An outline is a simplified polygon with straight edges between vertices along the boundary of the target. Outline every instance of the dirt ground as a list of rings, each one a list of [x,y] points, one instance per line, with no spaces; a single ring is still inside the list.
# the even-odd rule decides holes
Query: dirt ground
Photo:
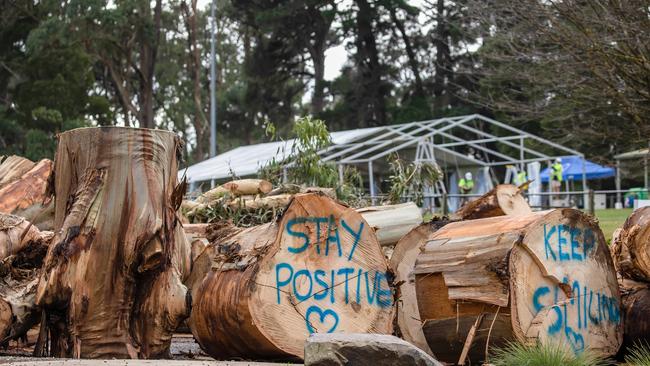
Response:
[[[33,349],[33,345],[37,335],[30,331],[27,344],[22,344],[12,341],[6,350],[0,349],[0,365],[16,365],[25,366],[29,365],[48,366],[137,366],[153,365],[180,366],[186,365],[193,366],[266,366],[289,365],[286,363],[275,363],[244,361],[216,361],[202,352],[199,346],[196,342],[191,334],[175,334],[172,340],[171,351],[173,360],[85,360],[42,358],[37,358],[31,357]]]

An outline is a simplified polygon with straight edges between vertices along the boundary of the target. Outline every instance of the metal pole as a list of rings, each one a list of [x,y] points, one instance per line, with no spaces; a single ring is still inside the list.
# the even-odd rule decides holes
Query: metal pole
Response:
[[[616,160],[616,181],[615,181],[617,193],[616,194],[616,199],[615,208],[622,208],[622,204],[621,185],[620,162],[620,160]]]
[[[590,215],[595,216],[595,195],[594,190],[590,189],[588,191],[588,201],[589,207],[588,211]]]
[[[217,132],[216,127],[217,118],[216,113],[216,51],[215,47],[216,41],[216,0],[212,0],[211,5],[211,39],[210,62],[210,122],[211,126],[210,143],[210,157],[216,156],[217,152],[217,145],[216,136]]]
[[[368,165],[369,185],[369,190],[371,198],[371,201],[374,206],[375,202],[375,195],[373,167],[373,162],[369,160]]]
[[[586,160],[584,155],[581,156],[582,172],[582,178],[583,188],[582,190],[584,191],[588,189],[587,185],[586,170]]]

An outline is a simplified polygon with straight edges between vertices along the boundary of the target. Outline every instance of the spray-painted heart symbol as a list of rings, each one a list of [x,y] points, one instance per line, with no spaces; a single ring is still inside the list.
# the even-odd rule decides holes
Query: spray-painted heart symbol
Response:
[[[338,314],[334,311],[330,309],[322,310],[317,306],[312,304],[307,310],[305,314],[306,324],[308,330],[310,334],[317,331],[312,327],[310,317],[312,313],[317,313],[319,317],[319,321],[322,325],[328,316],[330,316],[334,319],[334,323],[332,327],[326,333],[330,333],[334,332],[337,327],[339,322],[339,318]]]

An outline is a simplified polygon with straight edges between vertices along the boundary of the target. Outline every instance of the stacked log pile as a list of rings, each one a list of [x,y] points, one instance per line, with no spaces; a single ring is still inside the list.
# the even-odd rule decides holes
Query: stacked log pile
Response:
[[[393,327],[393,294],[391,290],[391,275],[374,232],[359,213],[321,194],[296,194],[279,220],[248,228],[238,228],[223,223],[209,230],[210,244],[196,260],[188,284],[192,291],[192,312],[189,325],[195,337],[205,351],[218,359],[236,357],[273,359],[302,358],[304,343],[311,332],[354,332],[391,334]]]
[[[36,163],[24,158],[16,156],[10,156],[0,160],[0,213],[11,214],[24,217],[42,229],[52,229],[53,207],[49,202],[48,181],[52,172],[53,164],[51,160],[44,159]]]
[[[629,347],[639,343],[644,344],[650,343],[650,320],[648,316],[650,309],[650,207],[645,207],[635,210],[613,237],[611,249],[619,274],[619,279],[622,295],[625,324],[624,346]]]
[[[77,129],[60,134],[55,160],[55,233],[46,255],[36,294],[36,303],[43,311],[39,340],[35,350],[37,354],[61,357],[104,358],[155,358],[169,356],[169,348],[172,334],[182,320],[188,316],[187,289],[182,283],[190,273],[190,250],[177,215],[185,189],[184,185],[177,185],[176,176],[181,143],[173,133],[167,131],[110,127]]]
[[[596,222],[577,210],[564,209],[511,216],[503,216],[422,226],[408,234],[396,246],[391,263],[396,272],[398,325],[400,333],[405,339],[445,362],[463,364],[471,359],[472,364],[489,358],[489,350],[513,340],[529,343],[540,342],[558,342],[576,353],[589,348],[606,355],[615,355],[622,341],[623,327],[620,311],[620,298],[614,266],[603,236]]]
[[[42,232],[23,218],[11,215],[0,214],[0,345],[6,346],[8,341],[23,337],[31,327],[37,324],[40,319],[40,312],[35,303],[36,288],[43,260],[53,233],[49,232]]]
[[[267,181],[259,179],[243,179],[228,182],[202,194],[195,201],[183,201],[182,207],[185,215],[189,217],[192,224],[186,224],[185,228],[188,239],[192,242],[197,239],[201,239],[205,242],[205,229],[208,218],[206,212],[210,207],[220,207],[241,212],[254,211],[261,213],[273,211],[275,213],[264,218],[266,222],[275,220],[286,208],[296,194],[319,193],[336,200],[336,192],[333,188],[311,187],[306,187],[290,184],[275,188]],[[387,247],[392,247],[407,233],[423,221],[421,209],[413,202],[401,204],[364,207],[357,210],[374,230],[381,245]],[[251,226],[249,221],[242,226]]]

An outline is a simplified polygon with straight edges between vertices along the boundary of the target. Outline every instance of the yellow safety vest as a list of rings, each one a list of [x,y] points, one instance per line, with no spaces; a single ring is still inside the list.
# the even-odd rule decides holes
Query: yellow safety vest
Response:
[[[467,180],[463,178],[461,178],[458,185],[461,190],[464,191],[470,191],[473,189],[474,185],[474,184],[473,180]]]
[[[558,180],[556,181],[562,182],[563,178],[563,167],[561,163],[556,163],[552,165],[551,170],[551,180]]]

